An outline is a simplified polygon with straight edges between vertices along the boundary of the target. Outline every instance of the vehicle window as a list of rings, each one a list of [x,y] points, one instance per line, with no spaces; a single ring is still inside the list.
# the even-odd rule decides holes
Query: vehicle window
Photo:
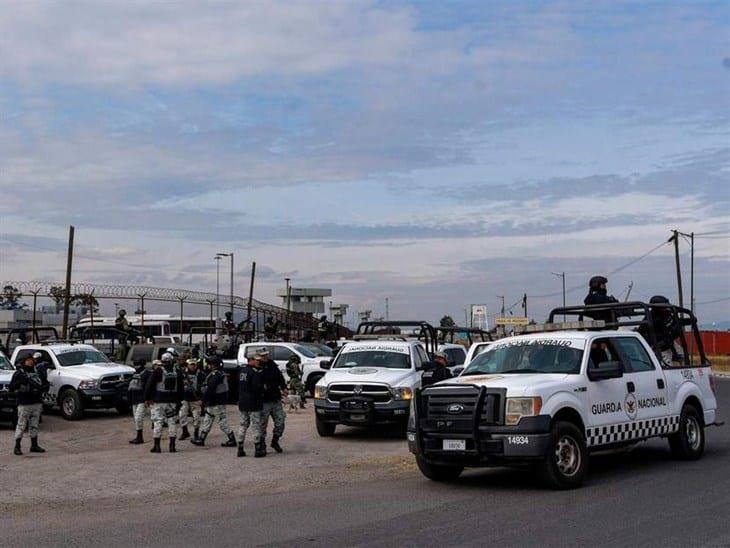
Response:
[[[429,358],[424,348],[419,345],[419,346],[416,347],[416,350],[420,357],[422,362],[428,362]]]
[[[247,346],[245,350],[245,357],[247,358],[251,358],[255,356],[257,352],[265,348],[265,346]]]
[[[56,357],[61,366],[67,367],[91,363],[109,362],[108,358],[103,354],[96,350],[79,349],[71,351],[56,353]]]
[[[632,372],[639,372],[654,371],[655,367],[648,354],[641,343],[636,338],[622,337],[615,337],[613,342],[621,352],[625,355],[628,366]]]
[[[10,371],[14,370],[14,368],[10,362],[4,355],[0,353],[0,370]]]
[[[373,367],[391,368],[398,369],[411,369],[409,354],[400,352],[364,350],[360,351],[340,352],[335,361],[333,368]]]
[[[303,346],[304,345],[293,345],[294,349],[298,352],[304,356],[308,358],[314,358],[318,356],[311,348]]]
[[[450,348],[443,350],[447,356],[448,360],[450,366],[462,365],[464,363],[466,355],[465,350],[460,348]]]
[[[597,339],[592,342],[589,354],[589,359],[588,368],[593,369],[600,368],[601,364],[612,361],[620,361],[626,373],[626,368],[618,353],[609,339]]]
[[[413,350],[413,360],[415,368],[421,368],[423,364],[423,359],[422,355],[419,351],[421,348],[419,344],[418,346],[414,347]]]
[[[535,344],[534,340],[524,340],[501,345],[493,345],[471,361],[462,374],[466,376],[472,375],[502,373],[542,373],[579,374],[583,353],[583,349],[557,344]]]
[[[275,361],[288,361],[291,356],[295,354],[289,348],[282,346],[273,346],[272,359]]]
[[[134,346],[132,352],[131,357],[132,361],[142,359],[146,362],[152,361],[154,347],[150,346]]]

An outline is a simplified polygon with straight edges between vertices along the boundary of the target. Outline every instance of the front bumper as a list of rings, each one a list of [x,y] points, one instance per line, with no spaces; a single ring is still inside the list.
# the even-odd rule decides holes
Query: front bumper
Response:
[[[119,406],[129,406],[128,391],[125,387],[115,390],[111,390],[91,389],[78,391],[84,408],[91,409],[102,409],[115,408]]]
[[[0,393],[0,414],[5,415],[11,415],[15,414],[17,407],[17,401],[15,395],[10,392],[4,391]]]
[[[434,464],[457,464],[467,466],[486,466],[514,462],[545,459],[547,452],[551,418],[548,414],[534,417],[525,417],[515,426],[478,426],[476,430],[469,430],[462,428],[449,429],[447,425],[438,425],[423,419],[416,430],[409,430],[407,435],[409,450],[413,453]],[[446,450],[445,440],[463,441],[464,450]]]
[[[384,424],[398,424],[406,422],[409,416],[410,401],[394,400],[386,404],[374,404],[366,398],[349,398],[337,403],[320,399],[315,400],[315,410],[318,420],[330,423],[354,426],[368,426]]]

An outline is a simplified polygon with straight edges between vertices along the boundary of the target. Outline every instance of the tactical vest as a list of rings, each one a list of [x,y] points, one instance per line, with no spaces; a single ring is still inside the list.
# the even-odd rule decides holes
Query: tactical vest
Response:
[[[131,392],[140,392],[144,389],[140,372],[133,374],[132,378],[127,389]]]
[[[217,384],[215,391],[216,394],[221,394],[226,393],[229,391],[227,375],[220,371],[211,372],[206,380],[206,386],[212,378],[218,375],[222,375],[222,381]]]
[[[194,373],[189,373],[185,374],[184,381],[184,386],[186,391],[190,393],[198,393],[198,372]]]
[[[167,394],[176,393],[178,390],[178,376],[177,371],[164,369],[162,371],[162,378],[157,384],[157,392],[160,393]]]
[[[19,386],[19,392],[26,394],[40,395],[42,392],[42,382],[35,368],[31,373],[25,372],[26,382]]]

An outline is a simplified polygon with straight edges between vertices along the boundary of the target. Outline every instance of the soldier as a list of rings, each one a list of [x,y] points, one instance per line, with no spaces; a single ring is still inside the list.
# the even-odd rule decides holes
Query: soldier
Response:
[[[144,444],[143,431],[144,420],[147,413],[147,407],[145,404],[145,390],[147,381],[155,364],[163,365],[158,359],[153,362],[147,363],[145,359],[141,358],[134,361],[134,365],[136,370],[131,379],[128,389],[128,396],[132,411],[136,433],[136,437],[128,442],[131,444]]]
[[[229,389],[227,376],[222,369],[221,359],[217,356],[213,356],[208,359],[208,364],[211,370],[205,381],[205,388],[202,399],[205,411],[199,438],[190,440],[195,446],[203,446],[216,418],[220,428],[229,439],[220,446],[227,447],[236,447],[237,445],[234,434],[228,422],[227,411],[226,407]]]
[[[593,276],[589,282],[589,292],[584,301],[584,305],[593,305],[617,303],[618,301],[614,296],[608,295],[607,286],[607,278],[600,276]],[[607,322],[614,320],[616,315],[615,311],[607,310],[605,311],[596,311],[585,313],[585,316],[593,318],[595,320],[603,320]]]
[[[263,392],[264,388],[262,374],[261,364],[256,356],[248,359],[248,365],[241,369],[239,380],[239,398],[240,424],[237,434],[238,449],[237,456],[242,457],[246,456],[244,449],[245,435],[250,426],[252,430],[255,443],[255,458],[266,456],[265,443],[261,443],[261,413],[263,406]]]
[[[301,359],[297,354],[292,354],[287,363],[286,368],[286,372],[289,377],[288,389],[290,393],[298,394],[300,397],[299,407],[303,409],[306,408],[306,390],[302,378]]]
[[[277,338],[278,334],[279,326],[279,321],[275,320],[273,316],[269,316],[266,321],[264,326],[264,330],[265,336],[267,340],[273,340]]]
[[[205,374],[198,369],[198,359],[191,358],[186,361],[186,368],[183,376],[184,382],[184,396],[179,415],[180,423],[182,427],[182,434],[179,440],[184,440],[190,438],[190,434],[188,428],[188,415],[192,414],[194,433],[194,439],[198,438],[202,412],[202,389],[205,382]]]
[[[330,326],[328,321],[326,315],[322,315],[320,319],[317,326],[318,334],[320,342],[325,342],[328,337]]]
[[[46,451],[38,445],[38,428],[42,407],[43,394],[48,390],[49,385],[45,374],[41,374],[36,370],[35,359],[31,356],[27,356],[23,361],[22,366],[16,370],[11,379],[9,389],[16,394],[18,405],[17,409],[18,419],[14,436],[15,440],[14,455],[22,455],[21,446],[21,440],[27,427],[31,440],[30,453],[42,453]]]
[[[264,386],[261,435],[257,441],[265,455],[265,439],[269,416],[273,419],[274,425],[271,446],[278,453],[284,452],[278,441],[284,433],[286,415],[281,400],[283,396],[288,396],[287,386],[284,378],[276,363],[270,359],[269,352],[263,349],[258,352],[257,357],[262,361],[262,374]]]
[[[161,364],[153,370],[146,383],[145,396],[146,404],[152,407],[151,413],[153,422],[153,431],[154,445],[150,452],[161,453],[160,443],[164,423],[167,422],[169,435],[169,452],[176,452],[176,439],[179,407],[183,398],[183,381],[182,374],[175,366],[173,356],[168,353],[162,355]]]
[[[435,367],[424,371],[422,375],[422,385],[427,386],[446,379],[452,378],[452,374],[448,367],[448,356],[443,352],[435,352],[434,359]]]
[[[235,334],[236,330],[236,325],[233,319],[232,312],[229,311],[225,313],[225,318],[222,325],[224,333],[230,336]]]

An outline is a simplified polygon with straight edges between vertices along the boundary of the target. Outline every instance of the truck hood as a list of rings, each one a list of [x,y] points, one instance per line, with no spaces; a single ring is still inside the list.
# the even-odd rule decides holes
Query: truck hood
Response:
[[[398,386],[414,375],[415,371],[411,369],[376,368],[372,367],[356,367],[352,368],[338,368],[329,370],[323,378],[324,383],[328,385],[335,382],[360,383],[382,383],[391,386]]]
[[[435,387],[442,384],[474,384],[472,385],[507,389],[507,395],[511,397],[517,397],[525,395],[536,395],[552,389],[558,390],[565,387],[566,381],[573,375],[559,374],[541,374],[491,374],[463,376],[436,383]]]
[[[61,369],[62,374],[81,377],[85,377],[91,379],[98,379],[104,376],[119,374],[132,374],[135,372],[134,368],[127,366],[114,363],[95,363],[93,364],[84,364],[73,366],[68,366]]]
[[[14,371],[10,371],[0,370],[0,381],[5,382],[9,382],[11,379],[14,373]]]

